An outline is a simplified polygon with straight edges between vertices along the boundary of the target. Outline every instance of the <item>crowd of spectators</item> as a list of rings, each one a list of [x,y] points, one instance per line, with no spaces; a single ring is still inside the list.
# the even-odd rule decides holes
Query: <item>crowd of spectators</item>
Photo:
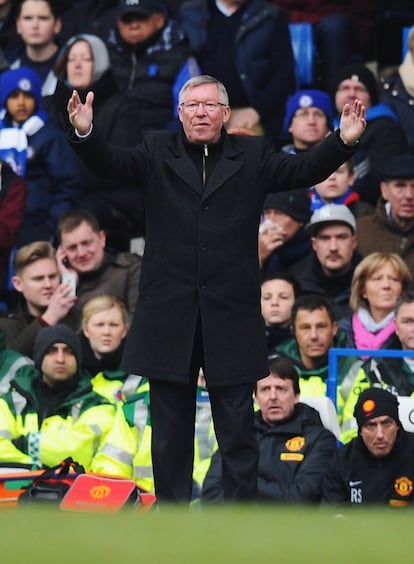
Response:
[[[414,262],[414,26],[408,36],[407,55],[384,77],[368,63],[367,56],[374,32],[368,2],[294,2],[259,0],[186,0],[182,3],[153,0],[81,0],[57,3],[52,0],[0,0],[0,300],[0,464],[33,468],[52,466],[69,454],[90,470],[134,479],[141,488],[154,491],[151,461],[151,419],[149,384],[145,375],[129,374],[120,369],[123,347],[139,292],[141,256],[129,250],[132,239],[146,236],[143,196],[133,187],[93,173],[82,163],[65,138],[69,127],[67,103],[74,88],[84,100],[88,91],[94,91],[94,125],[108,142],[126,147],[140,143],[151,130],[179,130],[178,93],[188,78],[207,73],[221,80],[228,90],[232,115],[226,126],[229,135],[264,135],[275,150],[293,154],[306,152],[336,130],[344,105],[358,97],[367,108],[367,126],[355,155],[321,183],[267,195],[258,229],[258,264],[261,274],[262,316],[268,339],[269,376],[257,382],[255,431],[260,447],[258,492],[260,501],[324,503],[381,503],[401,505],[412,500],[414,467],[411,457],[399,453],[412,440],[401,427],[395,396],[414,395],[414,366],[411,358],[382,359],[364,356],[363,349],[414,350],[414,295],[411,287]],[[216,444],[206,384],[201,372],[197,394],[193,497],[208,503],[222,501],[221,458]],[[301,402],[301,397],[326,397],[328,354],[331,347],[356,347],[362,354],[340,359],[335,402],[340,438],[324,428],[317,410]],[[317,71],[311,84],[297,85],[289,23],[311,22],[317,49]],[[383,485],[366,470],[375,467],[386,459],[391,482],[403,476],[411,483],[410,493]]]

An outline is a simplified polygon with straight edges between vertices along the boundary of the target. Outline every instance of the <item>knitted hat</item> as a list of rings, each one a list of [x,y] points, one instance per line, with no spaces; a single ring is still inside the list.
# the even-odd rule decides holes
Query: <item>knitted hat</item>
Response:
[[[90,34],[79,34],[70,38],[63,49],[63,53],[67,53],[70,47],[75,43],[82,40],[87,42],[90,46],[92,53],[94,65],[94,70],[92,79],[92,83],[98,81],[101,77],[110,67],[110,60],[108,50],[105,44],[98,36]]]
[[[410,179],[414,179],[414,154],[404,153],[406,154],[395,155],[387,159],[384,163],[382,170],[382,179],[385,180]]]
[[[284,213],[299,222],[306,223],[308,222],[311,216],[310,199],[305,189],[300,189],[287,192],[269,193],[264,202],[263,211],[270,209],[276,209]]]
[[[5,107],[8,97],[15,91],[21,91],[30,94],[35,98],[37,109],[41,108],[42,104],[41,85],[41,81],[37,73],[30,68],[22,66],[18,68],[5,71],[1,76],[0,81],[0,101],[1,107]]]
[[[354,216],[346,205],[338,204],[326,204],[315,211],[312,215],[309,223],[305,229],[311,236],[315,236],[320,227],[326,224],[344,224],[350,227],[354,235],[356,231],[356,221]]]
[[[388,416],[393,418],[399,424],[399,418],[398,407],[399,403],[397,397],[393,394],[384,389],[376,387],[372,387],[363,391],[360,395],[354,409],[354,413],[359,429],[370,419],[381,416]]]
[[[78,372],[81,365],[82,358],[80,341],[76,333],[72,329],[65,325],[61,324],[56,324],[58,325],[41,328],[35,341],[33,352],[33,359],[36,367],[40,370],[44,357],[52,345],[58,343],[64,343],[70,347],[76,358],[77,362]]]
[[[318,90],[300,90],[293,95],[288,99],[285,117],[285,128],[287,129],[290,125],[296,111],[303,108],[315,107],[318,108],[324,112],[327,118],[328,126],[331,127],[333,116],[333,108],[331,99],[328,93]]]
[[[163,12],[164,10],[162,3],[158,0],[121,0],[118,7],[118,18],[122,19],[126,14],[136,14],[140,16],[149,16],[155,13]]]
[[[373,73],[362,63],[356,63],[347,65],[340,69],[334,78],[333,87],[333,94],[334,96],[339,86],[342,81],[350,79],[358,81],[364,84],[370,96],[371,105],[377,104],[379,100],[379,88],[378,83]]]

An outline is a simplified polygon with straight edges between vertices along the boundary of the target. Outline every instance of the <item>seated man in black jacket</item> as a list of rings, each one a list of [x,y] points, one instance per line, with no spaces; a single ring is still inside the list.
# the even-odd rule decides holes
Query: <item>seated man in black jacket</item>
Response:
[[[323,502],[341,505],[358,505],[379,504],[400,507],[412,505],[414,494],[414,435],[402,429],[399,417],[397,397],[384,389],[376,387],[371,387],[360,394],[354,413],[358,426],[358,436],[337,451],[337,455],[332,460],[323,484]]]
[[[319,502],[321,495],[321,491],[326,465],[335,452],[336,442],[334,435],[323,427],[318,412],[311,407],[299,402],[299,377],[297,371],[287,359],[279,357],[271,360],[269,364],[270,376],[257,381],[256,390],[256,401],[260,409],[255,415],[255,429],[260,451],[258,475],[258,500],[290,503]],[[203,484],[202,502],[223,501],[223,494],[221,476],[221,459],[220,452],[216,451]]]

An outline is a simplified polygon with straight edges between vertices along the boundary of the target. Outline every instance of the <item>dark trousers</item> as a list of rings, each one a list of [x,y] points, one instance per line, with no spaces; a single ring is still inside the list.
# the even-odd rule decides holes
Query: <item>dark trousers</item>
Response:
[[[186,502],[191,500],[193,464],[197,381],[200,367],[204,365],[202,346],[201,322],[199,322],[194,343],[189,379],[188,383],[177,383],[150,379],[150,394],[152,437],[152,461],[156,496],[159,501]],[[257,486],[258,447],[253,428],[254,415],[253,404],[253,393],[254,383],[229,386],[208,387],[215,431],[222,458],[222,473],[224,496],[225,500],[249,500],[255,498]]]
[[[152,458],[156,496],[159,501],[186,502],[191,500],[194,451],[194,437],[196,394],[196,381],[188,384],[180,384],[155,380],[150,380],[150,393],[152,436]],[[222,474],[224,498],[230,501],[250,500],[255,497],[257,486],[258,448],[253,429],[254,414],[252,397],[253,385],[242,385],[209,388],[209,392],[215,431],[222,457]]]

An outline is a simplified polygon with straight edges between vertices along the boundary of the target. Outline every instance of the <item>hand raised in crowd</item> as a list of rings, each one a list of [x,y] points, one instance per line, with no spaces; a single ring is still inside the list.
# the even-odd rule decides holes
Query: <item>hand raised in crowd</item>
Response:
[[[282,230],[277,225],[266,227],[265,223],[263,223],[259,231],[259,248],[258,252],[259,256],[259,262],[262,267],[265,260],[269,257],[271,253],[277,249],[282,246],[286,238]]]
[[[366,108],[359,99],[355,99],[353,104],[347,103],[344,107],[341,115],[340,124],[340,135],[345,144],[352,145],[360,138],[366,127]]]
[[[72,289],[68,284],[62,283],[58,287],[53,294],[46,310],[42,315],[43,320],[50,325],[54,325],[60,322],[69,312],[77,301],[77,297],[72,294]]]
[[[90,130],[93,119],[93,109],[94,93],[91,91],[87,94],[84,105],[81,101],[78,92],[74,90],[68,102],[67,108],[70,124],[82,135],[86,135]]]

